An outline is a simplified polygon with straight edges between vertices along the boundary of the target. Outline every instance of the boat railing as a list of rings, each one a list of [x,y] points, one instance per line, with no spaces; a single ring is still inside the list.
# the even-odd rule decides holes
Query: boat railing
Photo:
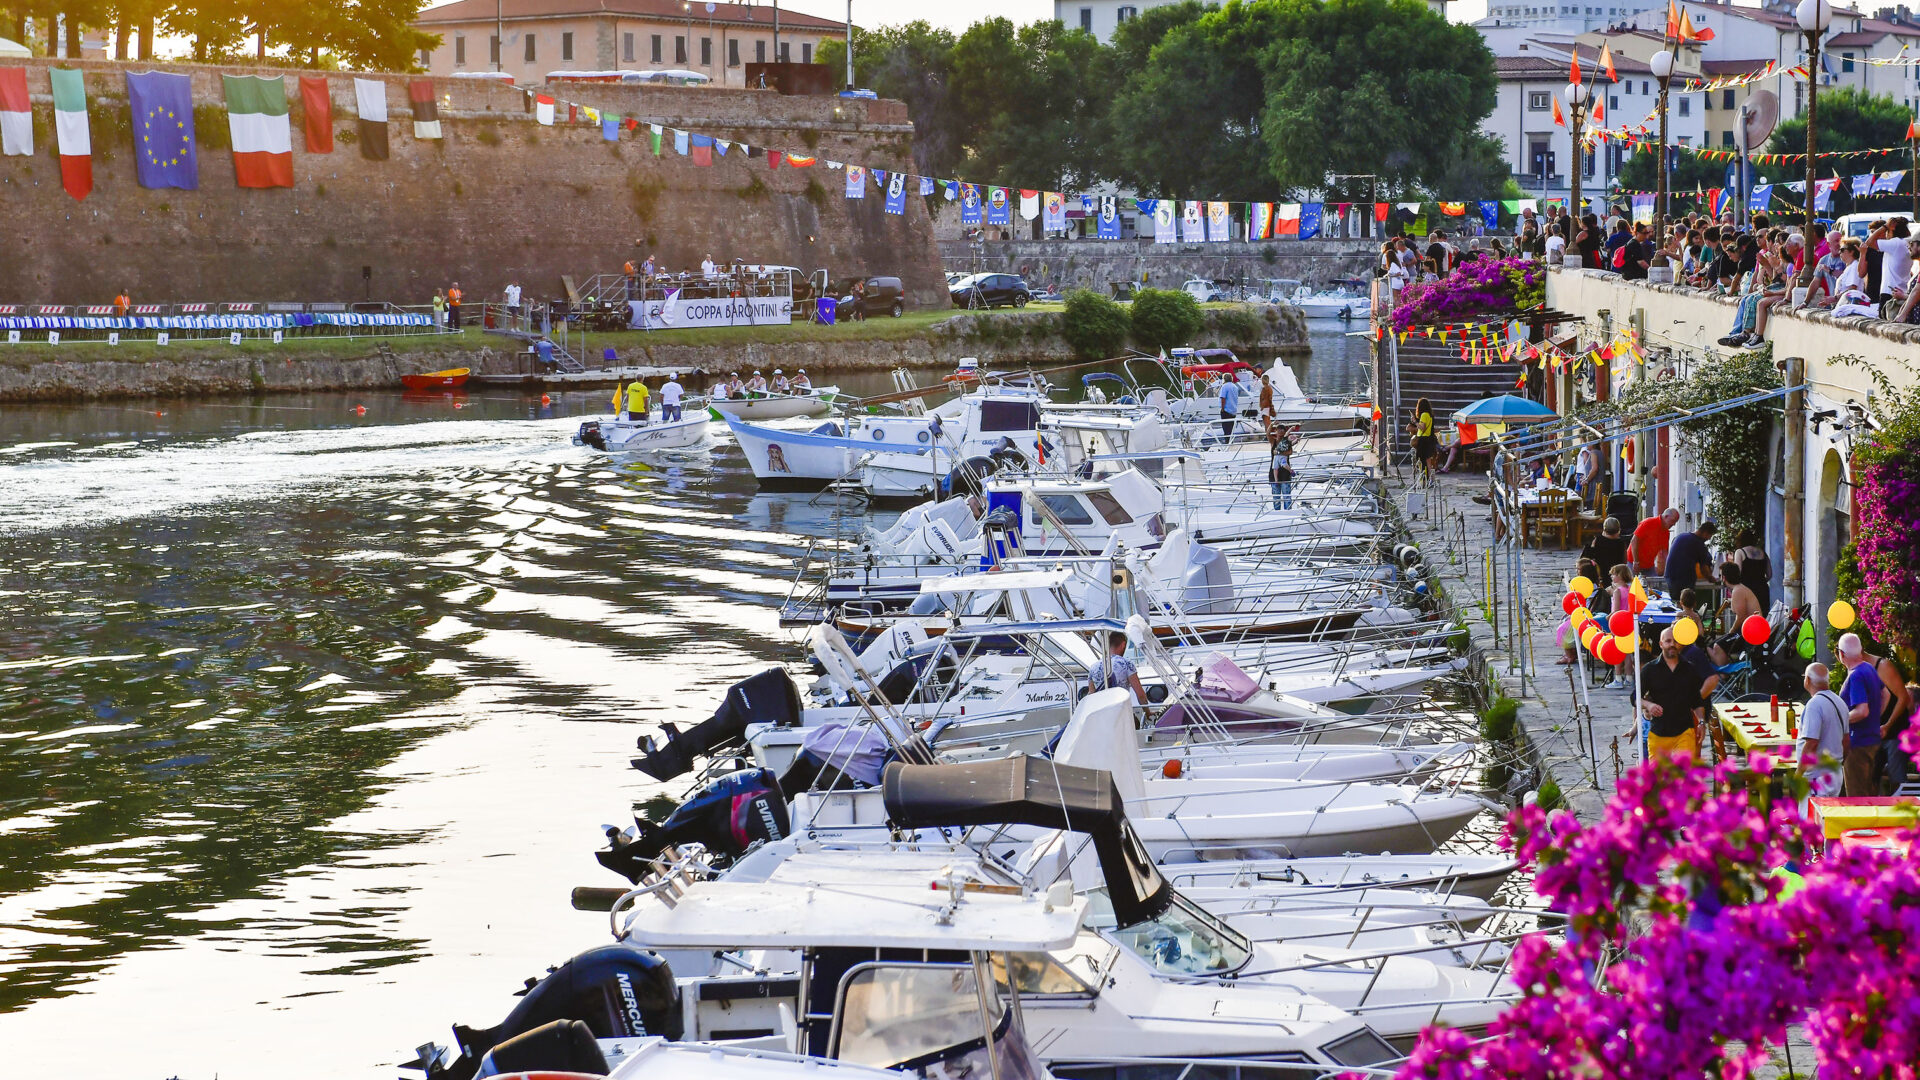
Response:
[[[1389,1080],[1397,1074],[1396,1068],[1344,1065],[1331,1067],[1326,1063],[1230,1057],[1133,1057],[1102,1056],[1097,1057],[1049,1060],[1048,1069],[1053,1075],[1073,1080],[1083,1073],[1102,1076],[1139,1074],[1143,1076],[1166,1077],[1170,1080],[1201,1080],[1218,1077],[1232,1077],[1248,1080],[1271,1078],[1275,1080],[1292,1080],[1297,1077],[1315,1080],[1337,1073],[1344,1077]],[[1246,1023],[1242,1019],[1221,1022]]]

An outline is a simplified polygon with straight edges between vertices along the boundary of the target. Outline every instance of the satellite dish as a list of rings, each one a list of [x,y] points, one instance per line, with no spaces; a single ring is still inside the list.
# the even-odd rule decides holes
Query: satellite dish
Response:
[[[1764,89],[1756,89],[1750,95],[1742,111],[1746,147],[1753,148],[1762,145],[1775,128],[1779,118],[1779,106],[1778,99],[1774,92]]]

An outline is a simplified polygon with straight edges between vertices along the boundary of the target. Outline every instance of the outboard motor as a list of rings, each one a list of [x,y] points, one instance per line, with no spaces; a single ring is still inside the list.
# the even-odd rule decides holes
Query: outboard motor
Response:
[[[991,452],[991,458],[995,465],[997,471],[1026,472],[1031,468],[1029,460],[1010,437],[1003,437]]]
[[[993,458],[982,456],[968,457],[954,467],[941,481],[940,494],[943,499],[957,494],[984,496],[981,481],[997,472],[997,463]]]
[[[660,781],[668,781],[692,769],[695,757],[710,754],[717,748],[742,739],[749,723],[762,722],[784,727],[798,726],[802,712],[799,692],[784,669],[771,668],[730,687],[722,703],[710,719],[683,732],[671,723],[662,725],[667,737],[664,745],[655,746],[651,737],[643,737],[637,742],[643,756],[631,760],[635,768]]]
[[[475,1029],[456,1024],[452,1030],[463,1056],[446,1069],[429,1073],[450,1080],[508,1072],[561,1070],[590,1072],[598,1049],[591,1040],[644,1036],[681,1037],[684,1028],[678,992],[670,966],[657,954],[627,943],[600,946],[579,954],[537,981],[530,979],[523,1000],[495,1028]],[[604,1075],[607,1065],[602,1057],[597,1070]],[[580,1027],[587,1036],[583,1046]]]
[[[598,420],[589,420],[581,424],[577,437],[580,443],[602,451],[607,450],[607,443]]]
[[[759,843],[784,837],[790,833],[787,801],[773,772],[765,769],[747,769],[721,776],[700,789],[658,825],[636,818],[637,831],[629,835],[609,828],[610,848],[595,854],[601,864],[637,883],[649,868],[649,862],[668,846],[697,842],[718,859],[732,859]]]

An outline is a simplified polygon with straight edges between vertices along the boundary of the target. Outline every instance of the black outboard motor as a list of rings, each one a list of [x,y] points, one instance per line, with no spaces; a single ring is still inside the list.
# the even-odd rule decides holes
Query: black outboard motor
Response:
[[[957,495],[984,495],[981,482],[996,471],[997,466],[994,458],[983,456],[973,456],[965,459],[953,468],[941,481],[940,494],[943,499]]]
[[[583,444],[602,451],[607,450],[607,442],[597,419],[583,422],[578,432],[579,441]]]
[[[611,847],[595,854],[601,864],[637,883],[648,870],[648,862],[669,846],[697,842],[718,859],[729,859],[742,854],[759,842],[780,839],[790,833],[787,802],[773,773],[765,769],[747,769],[721,776],[699,790],[658,825],[637,818],[638,835],[632,840],[609,828]]]
[[[655,1036],[678,1039],[684,1031],[679,996],[669,964],[655,953],[629,944],[615,943],[584,951],[529,986],[522,1001],[495,1027],[478,1030],[455,1024],[452,1031],[463,1056],[438,1075],[449,1080],[465,1080],[480,1071],[482,1059],[493,1053],[495,1067],[513,1066],[499,1071],[533,1071],[527,1063],[532,1054],[553,1055],[539,1070],[578,1069],[576,1062],[587,1055],[576,1031],[565,1025],[539,1038],[519,1039],[554,1027],[556,1020],[583,1024],[591,1039]]]
[[[638,741],[644,755],[631,761],[634,767],[658,780],[668,781],[691,770],[696,757],[711,754],[715,748],[742,739],[748,723],[763,722],[785,727],[798,726],[801,715],[801,699],[789,675],[781,668],[772,668],[733,685],[712,718],[681,733],[673,724],[662,725],[668,737],[664,745],[655,748],[649,736]]]
[[[1028,458],[1010,437],[1003,437],[991,452],[991,457],[997,471],[1027,472],[1031,466]]]
[[[485,1054],[478,1064],[476,1076],[487,1077],[536,1072],[562,1072],[601,1076],[607,1075],[610,1067],[589,1026],[577,1020],[557,1020],[501,1042]]]

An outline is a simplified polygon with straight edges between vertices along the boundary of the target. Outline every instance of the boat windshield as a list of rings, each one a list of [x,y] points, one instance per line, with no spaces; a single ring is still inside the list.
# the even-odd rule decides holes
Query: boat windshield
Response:
[[[1124,928],[1117,927],[1105,889],[1090,891],[1086,926],[1103,933],[1163,975],[1212,976],[1228,974],[1245,967],[1251,956],[1250,940],[1175,892],[1171,905],[1157,916]]]

